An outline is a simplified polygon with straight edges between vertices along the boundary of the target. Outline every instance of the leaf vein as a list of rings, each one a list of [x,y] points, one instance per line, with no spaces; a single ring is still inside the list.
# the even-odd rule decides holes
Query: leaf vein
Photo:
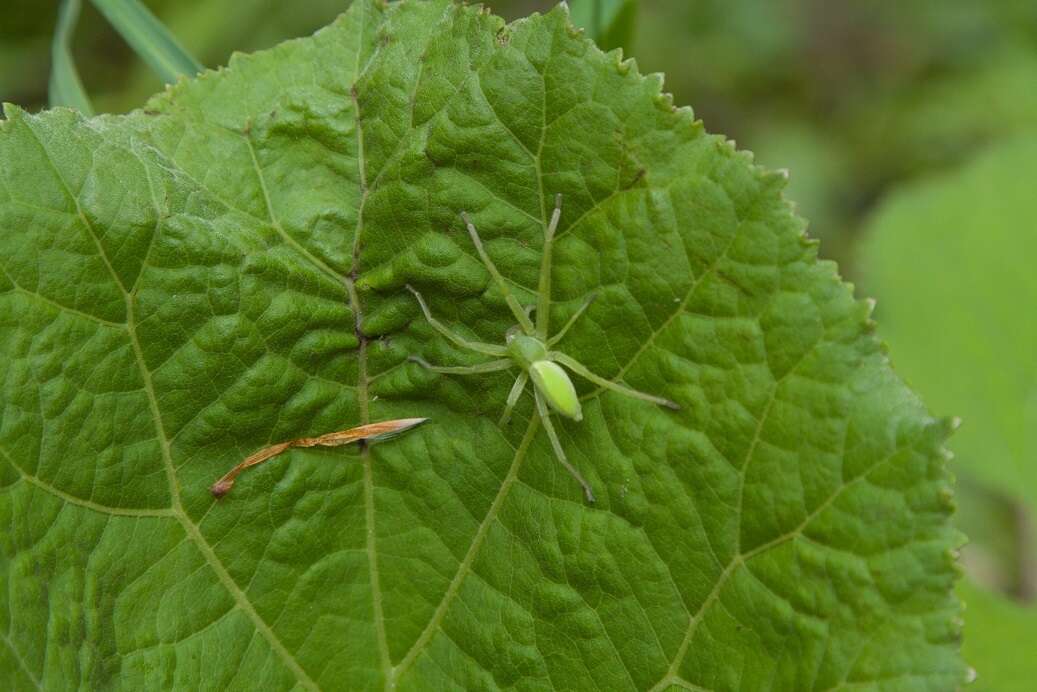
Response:
[[[18,664],[33,683],[37,689],[42,691],[44,688],[41,682],[31,670],[9,637],[9,633],[0,635],[7,647],[9,648]]]
[[[403,674],[407,670],[430,640],[435,629],[439,626],[450,604],[456,596],[461,583],[469,572],[476,556],[489,530],[517,477],[521,464],[538,428],[539,419],[532,416],[524,437],[516,451],[509,471],[485,516],[478,528],[467,553],[459,565],[454,577],[428,623],[408,652],[394,670],[389,687],[394,688]]]
[[[166,433],[150,372],[147,367],[136,329],[132,296],[124,291],[127,308],[127,330],[154,422],[173,502],[173,508],[177,518],[210,567],[238,605],[249,617],[257,633],[261,634],[304,687],[314,690],[319,689],[293,655],[259,614],[246,595],[238,586],[197,526],[189,517],[182,505],[180,489],[171,454],[169,439]]]
[[[842,484],[811,512],[794,528],[746,552],[736,554],[719,576],[713,589],[690,621],[689,626],[677,655],[672,663],[668,672],[661,681],[651,688],[653,692],[664,689],[670,680],[676,676],[698,624],[703,618],[706,611],[719,596],[727,580],[738,567],[746,564],[749,560],[801,535],[817,517],[827,509],[849,488],[863,479],[874,470],[888,461],[898,450],[894,451],[870,464],[866,470],[851,480]]]

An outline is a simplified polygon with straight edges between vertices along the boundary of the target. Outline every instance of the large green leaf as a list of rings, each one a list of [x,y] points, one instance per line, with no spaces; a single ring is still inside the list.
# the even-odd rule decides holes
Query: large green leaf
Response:
[[[1001,144],[959,171],[906,189],[885,203],[872,224],[865,254],[869,281],[878,293],[884,334],[889,337],[897,369],[924,391],[935,409],[960,413],[965,422],[953,442],[956,469],[963,477],[996,493],[998,507],[985,507],[980,494],[966,494],[962,525],[978,540],[973,552],[979,562],[972,571],[979,581],[1020,591],[1032,590],[1035,547],[1031,524],[1037,512],[1037,326],[1031,314],[1037,302],[1037,278],[1032,263],[1037,254],[1037,202],[1031,181],[1037,174],[1037,138],[1028,136]],[[966,659],[977,668],[981,690],[1031,690],[1037,669],[1032,656],[1012,657],[1002,643],[1011,640],[1008,631],[1037,631],[1037,613],[969,584],[965,647]],[[987,564],[1006,554],[1005,542],[1012,552],[1000,570],[1012,573],[1006,577]],[[1007,522],[995,515],[999,512],[1021,520]]]
[[[871,331],[868,310],[822,261],[781,195],[785,177],[763,171],[660,94],[661,82],[601,52],[569,26],[564,8],[509,25],[486,13],[451,3],[362,0],[327,30],[181,83],[129,116],[86,119],[66,109],[30,116],[10,106],[0,134],[0,311],[2,600],[6,629],[0,648],[5,683],[15,688],[375,689],[826,689],[848,685],[944,690],[964,677],[958,656],[950,495],[940,450],[947,431],[892,374]],[[459,211],[471,211],[491,254],[525,303],[532,300],[545,215],[555,192],[566,196],[554,271],[553,324],[560,325],[593,289],[601,295],[560,346],[599,372],[682,404],[677,412],[585,387],[583,423],[558,422],[564,446],[599,495],[593,506],[555,459],[527,399],[507,427],[497,424],[510,376],[442,377],[405,360],[415,352],[439,363],[474,362],[433,333],[404,284],[420,287],[441,320],[487,341],[500,342],[512,320],[460,224]],[[297,450],[250,473],[219,503],[207,491],[213,480],[255,448],[276,441],[386,418],[432,416],[433,424],[366,451]],[[355,277],[371,288],[350,297],[346,281]]]

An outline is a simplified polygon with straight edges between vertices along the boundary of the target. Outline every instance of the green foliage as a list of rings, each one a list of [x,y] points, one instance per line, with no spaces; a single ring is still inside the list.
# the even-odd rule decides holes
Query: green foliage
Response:
[[[154,3],[149,2],[170,32],[181,41],[187,51],[205,65],[225,65],[234,52],[246,52],[269,48],[286,39],[309,35],[334,20],[350,3],[344,0],[307,0],[303,2],[283,2],[272,0],[162,0]],[[108,112],[124,112],[137,107],[161,87],[153,71],[139,61],[131,61],[132,65],[115,89],[101,83],[95,90],[105,92],[94,100]]]
[[[188,55],[166,28],[137,0],[93,0],[94,4],[147,64],[167,83],[173,82],[180,76],[193,76],[202,71],[203,67]],[[80,10],[80,0],[62,0],[52,43],[52,61],[48,97],[51,106],[66,106],[75,108],[86,115],[93,115],[93,110],[79,77],[72,54],[71,45]]]
[[[880,315],[897,370],[922,391],[936,411],[953,411],[963,416],[965,424],[954,439],[955,465],[967,484],[981,484],[964,495],[965,507],[960,522],[975,542],[973,574],[987,585],[1020,591],[1020,582],[1032,581],[1032,562],[1036,550],[1028,524],[1037,513],[1037,366],[1033,345],[1037,337],[1032,311],[1037,302],[1037,275],[1032,271],[1037,242],[1032,226],[1037,210],[1032,181],[1037,172],[1037,137],[1026,137],[998,146],[959,172],[901,191],[885,204],[871,225],[865,255],[868,283],[880,298]],[[981,690],[1030,690],[1037,669],[1032,659],[1003,644],[1012,640],[1011,631],[1035,628],[1033,608],[1025,609],[974,585],[967,585],[966,659],[978,669],[980,681],[993,679],[998,684],[980,683]],[[993,496],[993,501],[983,501],[983,487]]]
[[[1037,90],[1032,89],[1033,76],[1037,71],[1037,41],[1025,46],[990,40],[991,46],[952,70],[942,70],[923,81],[905,85],[883,98],[878,98],[859,110],[853,123],[847,129],[861,156],[860,165],[873,172],[867,177],[902,178],[966,162],[991,144],[1037,129]],[[885,146],[873,146],[882,141]]]
[[[1032,85],[1037,63],[1037,3],[1014,0],[916,0],[912,2],[820,2],[808,0],[656,0],[643,4],[636,43],[639,66],[667,71],[667,85],[680,100],[692,100],[700,116],[757,153],[759,162],[792,169],[792,195],[810,222],[810,233],[823,239],[822,253],[839,259],[845,275],[854,277],[854,241],[875,200],[904,180],[968,161],[975,153],[999,138],[1034,130],[1037,119],[1037,92]]]
[[[570,4],[572,8],[571,21],[577,26],[585,29],[589,38],[593,39],[604,51],[622,47],[629,52],[635,33],[639,0],[574,0]]]
[[[927,395],[927,401],[936,411],[959,413],[966,422],[952,443],[959,467],[1037,509],[1037,363],[1032,345],[1037,341],[1037,323],[1019,312],[1037,304],[1037,278],[1032,265],[1037,252],[1037,235],[1031,231],[1037,210],[1032,181],[1037,174],[1037,138],[1029,137],[1004,144],[958,173],[906,189],[891,198],[872,221],[864,254],[869,286],[880,299],[883,336],[889,340],[897,369]]]
[[[400,689],[828,689],[846,684],[944,691],[965,678],[958,655],[950,495],[940,451],[950,425],[932,418],[890,370],[873,335],[868,309],[817,255],[783,197],[784,176],[764,171],[661,94],[661,85],[577,36],[562,9],[511,24],[450,2],[360,2],[328,29],[177,85],[132,114],[86,119],[65,108],[32,116],[10,106],[0,132],[0,546],[0,604],[9,627],[0,644],[0,673],[9,688],[375,689],[394,683]],[[436,316],[471,338],[498,344],[514,320],[473,250],[457,213],[470,212],[494,261],[525,305],[534,299],[544,224],[555,192],[566,196],[554,257],[552,324],[562,325],[594,290],[599,296],[558,347],[608,377],[681,403],[677,412],[577,383],[585,420],[557,422],[570,459],[595,486],[598,502],[590,507],[553,454],[527,396],[504,427],[497,424],[512,377],[442,377],[406,360],[413,353],[450,366],[475,362],[433,331],[404,285],[420,288]],[[294,450],[250,473],[218,504],[207,491],[213,480],[259,446],[374,420],[429,415],[433,423],[368,450]]]
[[[1020,606],[1004,597],[981,588],[968,579],[959,585],[959,593],[967,604],[967,617],[965,651],[969,661],[981,662],[975,684],[969,687],[977,692],[1024,692],[1034,687],[1034,661],[1028,652],[1032,650],[1032,643],[1037,640],[1037,608]]]

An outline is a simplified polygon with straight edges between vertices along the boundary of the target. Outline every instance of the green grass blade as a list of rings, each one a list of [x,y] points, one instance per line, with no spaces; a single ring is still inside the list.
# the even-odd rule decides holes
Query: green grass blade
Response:
[[[77,109],[87,116],[93,115],[93,109],[77,72],[71,52],[71,43],[80,10],[80,0],[62,0],[59,11],[51,48],[52,64],[48,90],[48,96],[50,107],[65,106]]]
[[[107,19],[134,50],[157,74],[166,83],[174,82],[179,75],[194,76],[204,69],[177,41],[171,33],[150,11],[137,0],[92,0],[94,5]]]

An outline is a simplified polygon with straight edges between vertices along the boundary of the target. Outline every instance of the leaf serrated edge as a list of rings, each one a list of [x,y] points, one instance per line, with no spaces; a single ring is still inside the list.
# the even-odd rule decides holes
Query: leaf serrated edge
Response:
[[[703,136],[716,137],[730,154],[745,161],[758,181],[766,186],[777,185],[779,200],[789,217],[799,228],[800,242],[805,252],[803,260],[816,265],[848,295],[857,309],[857,339],[881,354],[880,366],[889,369],[901,387],[919,401],[918,396],[897,373],[888,355],[886,344],[877,336],[877,324],[872,316],[876,301],[870,297],[857,298],[855,285],[842,277],[837,262],[820,258],[820,240],[809,236],[809,222],[799,214],[797,206],[786,194],[790,177],[788,169],[772,169],[756,162],[754,152],[737,148],[736,142],[724,136],[709,133],[700,119],[696,119],[690,106],[675,107],[672,93],[664,91],[665,75],[661,73],[639,74],[636,59],[623,59],[622,48],[604,52],[577,27],[572,24],[567,3],[563,0],[551,13],[560,11],[564,13],[570,36],[587,44],[590,48],[613,58],[616,69],[623,75],[630,73],[643,84],[648,81],[656,107],[674,115],[674,126],[681,124],[700,129]],[[939,440],[928,455],[941,465],[937,491],[943,503],[943,509],[948,520],[955,510],[954,493],[954,477],[947,464],[953,456],[945,443],[960,424],[960,419],[953,417],[938,419],[929,416],[928,422],[939,430]],[[959,561],[959,550],[967,541],[967,536],[948,522],[944,530],[949,546],[945,552],[945,570],[956,584],[964,573]],[[947,620],[960,645],[963,623],[961,615],[965,607],[952,588],[948,596],[948,605],[958,614],[948,616]],[[972,669],[964,664],[958,678],[961,684],[966,684],[976,677]]]

